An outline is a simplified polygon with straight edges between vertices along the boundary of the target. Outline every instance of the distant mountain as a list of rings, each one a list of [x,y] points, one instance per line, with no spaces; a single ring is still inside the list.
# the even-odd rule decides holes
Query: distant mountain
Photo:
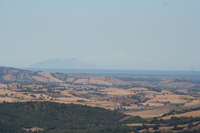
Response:
[[[30,66],[30,68],[49,68],[53,69],[51,68],[56,69],[97,69],[98,67],[92,64],[81,61],[74,58],[68,58],[62,59],[56,58],[58,59],[52,59],[42,62],[36,63]]]

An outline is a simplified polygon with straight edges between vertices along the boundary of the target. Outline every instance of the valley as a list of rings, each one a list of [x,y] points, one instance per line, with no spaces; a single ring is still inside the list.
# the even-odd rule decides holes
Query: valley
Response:
[[[130,115],[138,115],[144,118],[150,118],[154,117],[159,116],[172,110],[190,108],[199,106],[200,102],[200,95],[198,92],[200,89],[200,85],[197,81],[199,77],[197,76],[192,76],[194,81],[179,78],[177,79],[172,76],[167,76],[163,78],[165,76],[151,76],[145,75],[143,76],[133,75],[131,80],[128,74],[125,81],[125,75],[113,75],[100,76],[84,74],[71,74],[40,72],[34,72],[25,70],[21,70],[12,68],[1,68],[0,100],[0,102],[11,102],[38,101],[52,101],[62,103],[70,103],[86,105],[94,107],[100,107],[112,110],[117,110]],[[188,76],[182,76],[182,78],[188,78]]]
[[[67,74],[52,72],[36,72],[6,67],[1,67],[0,70],[1,79],[0,86],[0,103],[22,102],[26,102],[30,101],[35,102],[51,102],[84,105],[94,107],[100,107],[102,108],[120,112],[130,117],[130,116],[134,117],[138,116],[152,122],[150,123],[146,123],[146,125],[150,124],[152,132],[157,130],[153,129],[156,124],[155,119],[161,123],[160,120],[169,121],[174,117],[182,119],[184,117],[191,118],[189,117],[200,118],[199,108],[200,104],[200,79],[198,75],[186,76],[180,76],[148,75],[119,75],[107,74],[103,75],[81,74]],[[169,128],[170,124],[163,123],[159,130],[163,128],[163,131],[168,129],[171,130],[175,127]],[[195,110],[191,110],[177,114],[169,112],[191,109],[192,108],[198,108]],[[134,126],[138,122],[129,122],[127,126]],[[193,125],[198,125],[199,120],[195,120]],[[143,123],[139,123],[140,127]]]

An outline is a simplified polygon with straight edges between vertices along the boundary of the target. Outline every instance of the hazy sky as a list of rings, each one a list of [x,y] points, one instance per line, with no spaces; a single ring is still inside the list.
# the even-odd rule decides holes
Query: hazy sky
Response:
[[[89,63],[92,63],[102,68],[109,69],[122,69],[145,70],[193,70],[200,71],[200,0],[0,0],[0,65],[18,67],[26,67],[36,62],[43,61],[54,58],[76,58]]]

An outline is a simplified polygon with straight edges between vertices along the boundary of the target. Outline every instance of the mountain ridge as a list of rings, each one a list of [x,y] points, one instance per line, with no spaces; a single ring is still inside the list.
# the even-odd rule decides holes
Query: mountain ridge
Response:
[[[65,58],[63,59],[58,58],[52,59],[36,63],[35,63],[28,67],[33,68],[45,68],[49,69],[49,68],[53,69],[57,68],[55,69],[97,69],[99,68],[95,65],[90,63],[87,63],[83,61],[79,60],[75,58]]]
[[[103,76],[98,76],[98,77],[85,74],[68,74],[53,72],[44,72],[38,71],[40,72],[35,72],[28,70],[24,70],[11,67],[0,67],[0,82],[58,82],[66,82],[78,84],[92,84],[107,85],[112,86],[110,85],[121,83],[119,84],[123,83],[123,81],[111,77]]]

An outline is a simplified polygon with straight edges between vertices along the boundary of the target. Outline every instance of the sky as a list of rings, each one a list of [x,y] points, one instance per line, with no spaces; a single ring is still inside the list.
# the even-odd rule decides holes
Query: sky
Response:
[[[0,0],[0,66],[9,66],[21,68],[25,68],[34,63],[56,58],[76,58],[83,61],[94,64],[103,69],[145,70],[170,70],[193,71],[200,71],[200,0],[109,0],[22,0]]]

